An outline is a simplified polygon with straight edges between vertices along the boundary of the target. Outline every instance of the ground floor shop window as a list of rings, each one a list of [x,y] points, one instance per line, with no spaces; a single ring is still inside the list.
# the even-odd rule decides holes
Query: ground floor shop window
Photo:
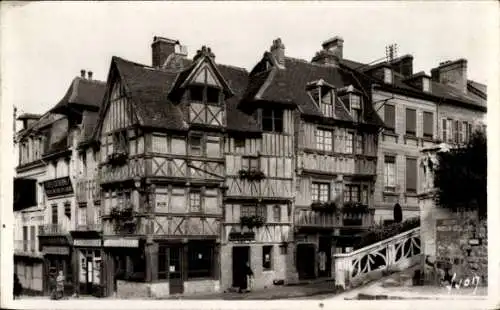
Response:
[[[213,260],[214,244],[202,242],[189,242],[188,245],[188,271],[188,278],[205,278],[213,276]]]
[[[144,253],[142,250],[134,249],[127,249],[125,250],[121,250],[116,252],[114,256],[115,264],[115,280],[140,281],[145,281],[145,262]]]

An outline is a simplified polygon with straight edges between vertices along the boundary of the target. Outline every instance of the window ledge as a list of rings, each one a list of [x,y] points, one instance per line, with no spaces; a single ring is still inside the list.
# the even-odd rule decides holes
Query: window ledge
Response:
[[[385,196],[399,196],[399,193],[395,192],[384,191],[383,194]]]

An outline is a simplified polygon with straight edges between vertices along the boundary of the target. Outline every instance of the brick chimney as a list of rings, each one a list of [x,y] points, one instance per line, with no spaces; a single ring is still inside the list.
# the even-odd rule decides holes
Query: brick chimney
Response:
[[[280,65],[278,66],[284,67],[285,63],[285,47],[281,40],[281,38],[276,38],[278,39],[273,40],[272,46],[270,47],[270,51],[273,56],[278,64]]]
[[[459,59],[454,61],[447,61],[440,63],[438,67],[431,69],[432,80],[441,83],[454,87],[459,90],[465,93],[467,92],[467,59]]]
[[[93,74],[93,72],[92,71],[88,71],[88,80],[92,80]]]
[[[405,77],[409,77],[412,76],[413,72],[413,56],[408,54],[397,58],[390,62],[391,67],[394,71],[399,73]]]
[[[339,61],[343,56],[343,44],[344,40],[338,36],[336,36],[322,43],[322,50],[316,53],[311,62],[313,63],[326,65],[331,66],[338,67]]]
[[[85,77],[86,71],[82,69],[80,72],[81,74],[81,78],[85,79]]]
[[[151,45],[152,49],[152,66],[158,68],[162,66],[170,55],[176,52],[175,47],[179,44],[179,40],[174,40],[162,37],[155,36]]]

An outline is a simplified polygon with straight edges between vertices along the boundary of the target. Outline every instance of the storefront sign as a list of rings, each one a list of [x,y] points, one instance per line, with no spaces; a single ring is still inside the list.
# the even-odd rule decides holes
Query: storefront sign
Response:
[[[47,197],[52,197],[56,196],[69,194],[73,193],[73,190],[70,178],[68,177],[63,177],[61,178],[54,179],[47,181],[46,180],[43,184]]]
[[[231,232],[228,237],[229,241],[254,241],[255,239],[255,233],[253,232]]]
[[[74,246],[91,247],[100,247],[101,245],[101,240],[99,239],[75,239],[73,243]]]
[[[139,240],[137,239],[127,239],[122,238],[118,239],[110,239],[104,240],[104,247],[128,247],[135,248],[139,247]]]
[[[69,249],[68,247],[58,246],[43,246],[42,251],[44,254],[61,255],[69,255]]]

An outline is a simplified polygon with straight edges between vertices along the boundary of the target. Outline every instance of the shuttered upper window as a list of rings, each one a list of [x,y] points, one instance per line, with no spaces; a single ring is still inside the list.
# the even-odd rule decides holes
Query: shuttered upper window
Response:
[[[384,110],[384,118],[385,126],[389,131],[394,132],[395,130],[395,106],[393,105],[385,105]]]
[[[423,136],[427,138],[433,138],[433,126],[434,128],[433,119],[433,113],[431,112],[424,112],[423,117]]]
[[[407,108],[406,111],[406,134],[415,136],[416,134],[416,110]]]
[[[417,188],[417,160],[414,158],[407,158],[406,161],[406,192],[415,193]]]

